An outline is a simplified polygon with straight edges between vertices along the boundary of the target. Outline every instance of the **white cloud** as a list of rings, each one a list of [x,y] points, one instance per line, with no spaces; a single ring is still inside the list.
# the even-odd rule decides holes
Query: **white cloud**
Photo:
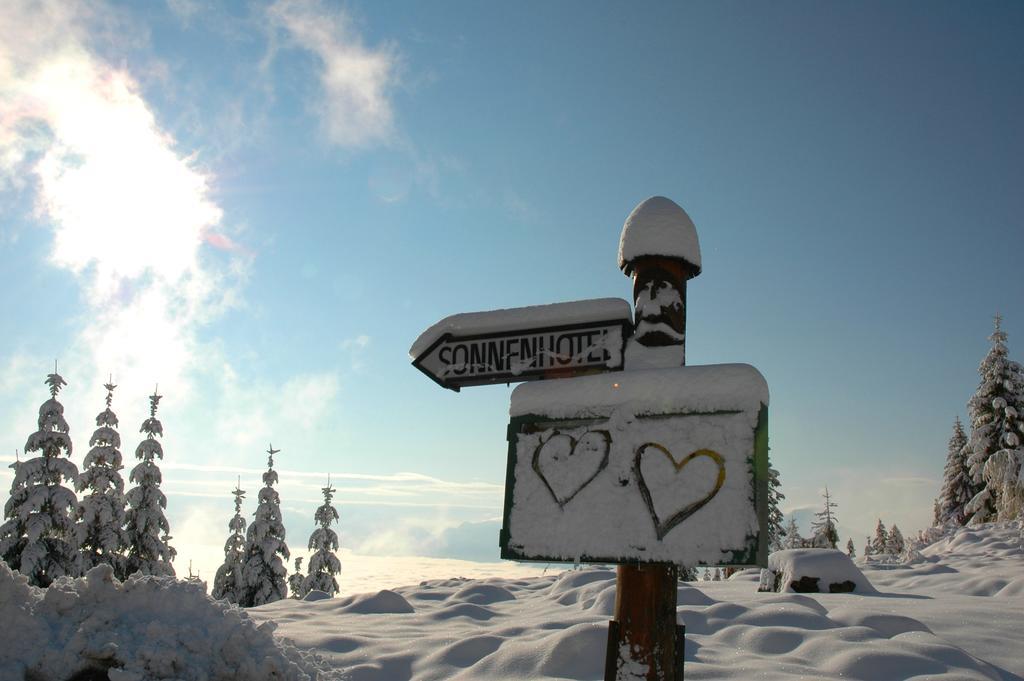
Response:
[[[205,236],[221,222],[222,211],[211,196],[212,176],[197,166],[193,158],[178,151],[174,140],[162,130],[132,75],[124,68],[107,63],[90,49],[90,27],[104,33],[112,20],[103,15],[103,6],[56,2],[13,1],[0,6],[0,164],[0,174],[10,183],[29,181],[34,192],[36,217],[54,230],[50,263],[73,273],[80,282],[88,309],[76,347],[84,355],[67,364],[92,367],[95,373],[87,379],[79,369],[77,377],[96,384],[110,371],[141,377],[140,390],[122,396],[134,400],[156,380],[180,396],[189,394],[185,375],[195,361],[197,328],[233,300],[235,286],[245,276],[239,269],[217,269],[204,262],[202,248]]]
[[[342,340],[341,346],[343,350],[356,349],[363,349],[367,347],[371,340],[369,336],[365,334],[362,334],[352,338]]]
[[[280,392],[281,414],[285,420],[304,429],[309,429],[319,422],[327,412],[333,399],[337,395],[339,387],[338,377],[332,373],[327,372],[296,376],[285,383]]]
[[[396,81],[397,56],[389,45],[374,50],[365,46],[344,10],[328,8],[321,0],[277,0],[267,11],[273,23],[282,28],[295,45],[312,53],[317,59],[321,96],[315,105],[328,139],[339,146],[358,147],[390,139],[393,131],[393,110],[387,94]]]
[[[217,441],[231,445],[237,456],[251,456],[273,442],[287,451],[285,456],[291,456],[295,447],[309,444],[305,434],[321,424],[336,404],[335,399],[340,389],[340,381],[336,372],[326,371],[294,375],[281,386],[250,379],[242,381],[229,363],[223,361],[218,369],[221,395],[215,424]],[[283,442],[285,434],[290,434],[288,442]]]
[[[350,369],[355,372],[361,372],[365,367],[364,356],[371,343],[371,339],[369,335],[362,334],[353,338],[349,338],[342,341],[340,345],[341,350],[349,355]]]
[[[206,3],[195,0],[166,0],[169,9],[176,16],[186,25],[198,14],[208,8]]]

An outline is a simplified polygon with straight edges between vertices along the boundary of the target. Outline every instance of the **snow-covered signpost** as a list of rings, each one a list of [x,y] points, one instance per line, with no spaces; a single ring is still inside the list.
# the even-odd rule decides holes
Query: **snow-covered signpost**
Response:
[[[678,565],[766,565],[768,532],[767,386],[759,371],[745,364],[685,367],[686,281],[700,273],[700,252],[694,224],[677,203],[656,196],[637,205],[624,225],[619,250],[619,267],[633,279],[635,322],[620,334],[598,332],[544,368],[528,354],[531,372],[507,370],[523,359],[524,339],[547,335],[546,349],[558,348],[556,327],[615,327],[607,313],[626,301],[590,301],[447,317],[422,335],[410,352],[419,368],[426,371],[424,358],[441,363],[439,348],[448,346],[442,377],[431,376],[445,387],[546,378],[562,379],[518,386],[511,399],[504,521],[500,539],[502,556],[507,559],[618,563],[615,618],[609,631],[606,679],[664,681],[681,678],[682,638],[677,639],[676,592]],[[468,341],[486,339],[475,353]],[[468,381],[451,385],[444,382],[469,375]],[[496,338],[520,339],[500,347]]]

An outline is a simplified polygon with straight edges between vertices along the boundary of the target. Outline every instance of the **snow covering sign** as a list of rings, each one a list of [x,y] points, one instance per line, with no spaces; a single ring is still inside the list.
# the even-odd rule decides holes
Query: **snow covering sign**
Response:
[[[629,303],[620,299],[596,299],[555,304],[452,315],[432,326],[419,337],[410,350],[414,365],[438,384],[457,391],[462,387],[540,379],[557,375],[612,371],[622,368],[624,342],[633,328]]]
[[[504,523],[501,535],[502,557],[509,559],[614,563],[631,562],[669,562],[688,565],[765,565],[767,556],[767,387],[759,371],[747,365],[713,365],[604,374],[522,385],[512,395]]]

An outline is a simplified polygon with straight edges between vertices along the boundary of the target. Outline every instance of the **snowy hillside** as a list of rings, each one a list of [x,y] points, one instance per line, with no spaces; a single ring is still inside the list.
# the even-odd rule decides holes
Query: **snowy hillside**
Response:
[[[543,577],[439,580],[344,598],[302,601],[286,600],[243,611],[207,600],[197,589],[148,579],[131,581],[119,588],[96,575],[52,596],[16,583],[5,570],[0,573],[0,615],[5,623],[16,622],[24,635],[3,640],[0,656],[0,677],[22,679],[19,667],[33,641],[48,640],[51,650],[104,652],[108,660],[131,661],[123,674],[111,669],[111,679],[210,678],[194,672],[218,670],[226,675],[211,678],[270,678],[238,671],[239,659],[261,658],[287,678],[347,679],[353,681],[407,681],[411,679],[602,679],[607,623],[614,606],[614,571],[595,568]],[[1024,555],[1019,524],[961,530],[923,550],[911,565],[862,565],[877,595],[757,593],[757,573],[749,570],[723,582],[682,583],[678,591],[679,620],[687,626],[686,679],[889,679],[1008,680],[1024,678],[1024,663],[1018,645],[1024,624]],[[115,645],[104,642],[103,627],[119,633]],[[65,651],[60,665],[49,669],[72,670],[71,656]],[[33,653],[29,666],[43,672],[43,657]],[[167,604],[147,614],[145,602]],[[186,624],[187,634],[173,634],[176,626]],[[278,625],[273,637],[265,625],[267,621]],[[174,598],[154,598],[169,590]]]

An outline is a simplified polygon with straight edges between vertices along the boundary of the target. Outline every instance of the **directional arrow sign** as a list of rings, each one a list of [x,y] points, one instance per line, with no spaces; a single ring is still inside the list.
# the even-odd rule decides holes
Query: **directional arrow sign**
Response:
[[[457,391],[466,386],[515,382],[622,369],[625,340],[632,329],[631,308],[627,301],[619,299],[598,299],[557,304],[453,315],[442,320],[423,333],[410,350],[414,365],[443,387]]]

